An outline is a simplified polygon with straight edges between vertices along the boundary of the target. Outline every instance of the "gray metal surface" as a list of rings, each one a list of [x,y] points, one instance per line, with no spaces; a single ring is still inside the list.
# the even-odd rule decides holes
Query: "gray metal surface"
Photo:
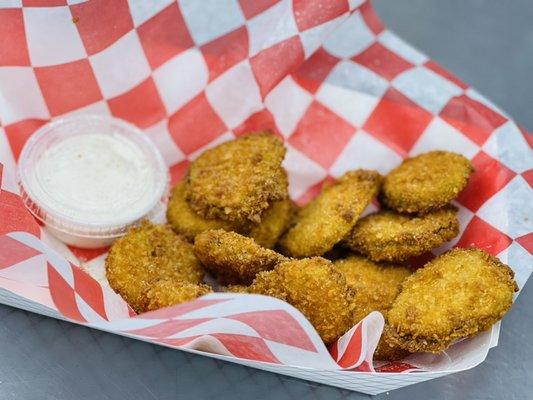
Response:
[[[364,399],[368,396],[306,382],[160,347],[85,328],[0,305],[0,399],[71,399],[84,400],[117,399],[232,399]],[[388,26],[493,100],[521,124],[533,131],[533,86],[528,79],[533,67],[533,1],[460,0],[375,0],[376,7]],[[519,399],[533,399],[533,347],[531,335],[533,324],[533,291],[531,281],[504,320],[499,346],[492,350],[484,363],[472,370],[380,395],[378,399]]]

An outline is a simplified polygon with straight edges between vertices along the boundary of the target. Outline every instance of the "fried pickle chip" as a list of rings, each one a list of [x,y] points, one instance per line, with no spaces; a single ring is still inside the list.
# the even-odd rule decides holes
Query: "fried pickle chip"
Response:
[[[320,257],[298,260],[292,260],[279,264],[274,270],[258,274],[250,287],[250,293],[267,295],[284,300],[299,310],[308,319],[318,332],[325,344],[330,344],[353,326],[353,318],[352,311],[354,294],[352,290],[347,284],[343,275],[334,268],[331,262]]]
[[[467,184],[473,168],[469,160],[459,154],[443,151],[432,151],[404,161],[401,165],[390,172],[384,179],[382,190],[382,199],[387,206],[399,212],[410,213],[424,213],[442,207],[458,196]]]
[[[512,270],[496,258],[481,250],[473,249],[454,249],[440,256],[419,269],[403,283],[403,287],[388,313],[389,335],[391,343],[411,352],[441,352],[451,345],[453,341],[474,335],[489,328],[496,322],[502,318],[512,305],[513,294],[517,287]]]
[[[360,256],[353,255],[347,258],[335,261],[333,265],[340,272],[345,276],[347,283],[355,290],[354,302],[355,306],[353,310],[354,316],[354,325],[364,318],[372,311],[379,311],[385,316],[401,289],[401,284],[412,272],[410,268],[401,265],[385,264],[378,264]]]
[[[205,268],[225,284],[240,284],[249,285],[259,272],[272,269],[281,262],[287,260],[287,258],[270,249],[266,249],[257,244],[253,239],[240,235],[234,232],[227,232],[223,230],[210,230],[197,235],[194,244],[194,252]]]
[[[187,176],[186,197],[192,209],[202,216],[208,219],[221,219],[241,223],[248,220],[258,223],[262,212],[267,209],[271,202],[288,198],[288,182],[286,173],[281,164],[284,158],[286,150],[281,140],[269,132],[251,134],[225,143],[206,151],[191,163]]]
[[[185,198],[185,182],[181,181],[175,185],[172,191],[167,210],[167,218],[174,231],[183,235],[190,241],[194,241],[195,236],[202,232],[212,229],[223,229],[227,231],[246,232],[249,230],[248,224],[242,224],[230,221],[219,219],[207,219],[201,216],[192,210]]]
[[[389,334],[390,328],[386,323],[379,342],[377,347],[374,353],[374,359],[384,361],[396,361],[404,358],[411,354],[410,352],[400,347],[396,344],[390,340]]]
[[[443,244],[459,234],[459,222],[457,216],[457,209],[453,206],[449,205],[439,209],[435,210],[421,216],[415,216],[396,213],[392,211],[383,211],[369,215],[358,221],[353,230],[345,240],[345,244],[353,250],[362,254],[375,261],[399,262],[424,253]]]
[[[232,293],[249,293],[249,287],[244,285],[228,285],[223,288],[224,293],[225,292]]]
[[[177,280],[173,278],[164,278],[153,282],[146,291],[144,295],[146,299],[146,306],[145,311],[150,311],[190,301],[212,292],[212,288],[205,284],[196,284]]]
[[[253,226],[248,235],[255,240],[260,245],[266,248],[273,248],[280,237],[287,229],[293,221],[297,206],[288,198],[284,200],[273,202],[270,206],[261,216],[261,222],[257,225]]]
[[[355,170],[347,173],[334,184],[324,187],[320,194],[299,212],[295,225],[281,238],[280,245],[285,254],[298,258],[311,256],[322,255],[332,249],[334,245],[340,241],[352,230],[360,215],[376,195],[379,189],[381,178],[378,172],[366,170]]]
[[[200,283],[203,277],[203,271],[194,253],[192,245],[186,241],[184,237],[175,234],[168,225],[155,225],[145,220],[138,226],[130,229],[126,235],[115,242],[111,248],[105,262],[106,275],[111,287],[126,300],[136,312],[142,312],[146,310],[147,300],[144,294],[154,282],[164,278],[193,283]]]

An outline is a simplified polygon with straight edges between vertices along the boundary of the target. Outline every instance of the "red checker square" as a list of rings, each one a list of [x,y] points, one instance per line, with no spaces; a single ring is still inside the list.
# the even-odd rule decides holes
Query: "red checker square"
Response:
[[[136,125],[141,128],[145,128],[163,119],[166,115],[165,109],[152,78],[148,79],[125,93],[109,100],[108,103],[112,114],[117,117],[122,118]]]
[[[0,66],[26,66],[30,65],[29,57],[23,18],[22,9],[16,8],[0,9],[0,40]]]
[[[457,200],[463,205],[472,211],[476,211],[489,199],[507,184],[517,174],[506,167],[495,159],[494,159],[484,152],[480,151],[471,161],[475,171],[471,176],[468,185],[460,194]]]
[[[530,233],[516,239],[517,242],[523,247],[531,254],[533,254],[533,233]]]
[[[327,108],[315,101],[310,106],[298,124],[294,133],[288,140],[293,146],[324,167],[329,168],[335,161],[357,129],[356,128]]]
[[[368,68],[372,71],[380,75],[386,79],[390,80],[394,79],[397,75],[414,66],[414,65],[383,46],[380,43],[376,42],[361,53],[351,59],[354,61]]]
[[[531,147],[533,148],[533,132],[529,132],[524,128],[522,126],[518,126],[519,129],[522,134]]]
[[[329,21],[349,11],[349,5],[347,0],[338,1],[324,0],[316,0],[312,1],[304,0],[293,0],[293,10],[297,26],[300,32]]]
[[[234,134],[238,137],[250,132],[255,132],[269,130],[271,131],[283,140],[283,136],[279,132],[272,114],[269,110],[265,109],[260,111],[253,114],[245,120],[242,124],[233,129]]]
[[[526,171],[521,174],[523,178],[527,181],[529,185],[533,188],[533,169]]]
[[[239,62],[243,60],[248,56],[249,41],[247,28],[243,26],[204,45],[200,48],[208,67],[209,73],[209,81],[213,80],[221,74]]]
[[[127,0],[91,0],[71,6],[71,13],[77,20],[76,26],[78,30],[87,52],[90,55],[97,53],[108,47],[128,32],[133,29],[133,24]]]
[[[322,48],[320,48],[303,64],[293,73],[293,77],[297,83],[311,93],[315,93],[334,67],[340,60],[330,54]]]
[[[181,162],[174,165],[170,167],[169,174],[170,172],[171,185],[173,186],[174,185],[184,177],[188,168],[189,164],[189,160],[185,160]]]
[[[262,51],[250,59],[251,67],[260,87],[261,96],[264,98],[272,88],[288,74],[290,73],[304,61],[304,50],[301,42],[298,36],[294,36],[288,39]]]
[[[384,26],[379,17],[375,11],[370,1],[365,1],[359,9],[362,16],[366,24],[371,31],[376,35],[380,34],[384,30]]]
[[[35,68],[35,74],[51,116],[59,115],[93,103],[102,99],[102,95],[92,69],[88,60],[84,59],[78,61],[46,67],[41,67]]]
[[[209,143],[227,130],[226,126],[210,105],[206,97],[204,92],[202,92],[170,117],[168,128],[173,139],[182,151],[186,154],[190,154]]]
[[[451,73],[443,68],[438,64],[432,60],[428,60],[424,65],[425,65],[425,67],[431,70],[446,79],[452,82],[456,85],[464,90],[468,88],[468,85],[461,81],[461,80]]]
[[[5,132],[7,137],[14,157],[18,159],[23,146],[29,137],[41,126],[47,122],[46,120],[34,119],[26,119],[16,123],[12,124],[5,127]]]
[[[312,186],[303,194],[299,197],[296,201],[299,206],[304,206],[312,200],[321,192],[324,185],[328,183],[336,182],[334,178],[328,175],[325,179],[319,182]]]
[[[239,3],[245,17],[249,19],[262,12],[266,10],[275,4],[280,2],[280,0],[239,0]]]
[[[481,103],[465,95],[462,95],[451,99],[441,112],[440,115],[444,120],[466,135],[466,136],[479,145],[483,145],[493,131],[507,121],[505,117]]]
[[[394,88],[390,88],[385,94],[363,126],[364,130],[380,140],[403,156],[406,156],[431,121],[433,117],[430,113],[413,102]]]
[[[151,68],[155,69],[169,59],[194,45],[193,41],[190,35],[177,3],[173,3],[141,25],[137,29],[141,43]]]
[[[476,247],[482,249],[495,256],[511,245],[512,239],[508,236],[483,220],[475,215],[466,228],[458,243],[457,242],[456,247],[463,248]]]
[[[106,253],[109,249],[109,247],[105,247],[96,249],[87,249],[75,247],[69,245],[68,248],[72,252],[79,262],[87,262]]]

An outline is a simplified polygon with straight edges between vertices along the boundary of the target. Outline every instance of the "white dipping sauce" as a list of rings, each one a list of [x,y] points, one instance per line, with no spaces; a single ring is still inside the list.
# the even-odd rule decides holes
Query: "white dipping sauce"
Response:
[[[133,219],[146,212],[154,202],[154,191],[157,191],[155,176],[157,172],[138,145],[122,135],[93,133],[72,136],[50,145],[36,162],[33,176],[37,184],[32,186],[35,196],[51,210],[74,220],[90,223],[103,223],[110,224]]]

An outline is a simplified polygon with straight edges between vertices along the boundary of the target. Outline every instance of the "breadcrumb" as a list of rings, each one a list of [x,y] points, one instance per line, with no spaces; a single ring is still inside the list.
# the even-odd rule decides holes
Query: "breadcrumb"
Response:
[[[164,278],[153,282],[146,291],[145,295],[147,302],[145,311],[150,311],[194,300],[199,297],[212,292],[212,288],[205,284],[196,284],[180,281],[170,278]]]

